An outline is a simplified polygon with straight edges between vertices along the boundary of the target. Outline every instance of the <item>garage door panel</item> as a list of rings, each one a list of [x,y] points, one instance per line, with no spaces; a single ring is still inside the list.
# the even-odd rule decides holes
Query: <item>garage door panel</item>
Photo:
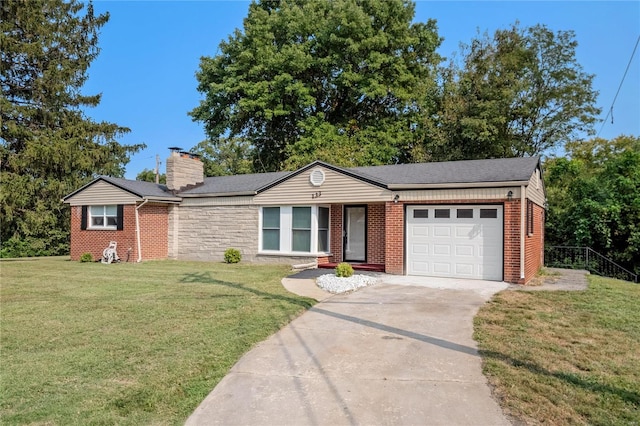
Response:
[[[444,255],[449,256],[451,253],[451,246],[447,244],[448,245],[440,244],[434,244],[433,247],[433,254],[436,255]]]
[[[457,256],[470,257],[474,256],[474,246],[470,245],[467,245],[457,244],[453,247],[455,247],[455,255]]]
[[[412,235],[416,237],[424,236],[428,236],[429,234],[429,230],[427,226],[422,225],[420,226],[415,226],[412,231]]]
[[[433,262],[433,270],[434,274],[442,274],[447,275],[451,274],[451,264],[449,263]]]
[[[411,253],[417,255],[423,255],[428,253],[428,245],[424,244],[413,244],[412,246]]]
[[[433,228],[433,236],[436,237],[450,237],[451,235],[451,230],[450,226],[435,225]]]
[[[454,229],[455,229],[455,235],[457,238],[472,239],[478,236],[479,235],[476,231],[474,226],[472,225],[456,225]]]
[[[473,277],[474,273],[474,265],[472,264],[456,263],[455,268],[455,272],[457,276]]]
[[[411,266],[415,274],[420,274],[420,273],[424,274],[428,274],[429,272],[429,263],[425,261],[426,262],[413,262]]]
[[[502,280],[503,270],[503,207],[494,205],[435,206],[431,205],[407,207],[407,270],[408,274],[448,277],[457,277],[496,280]],[[419,218],[414,218],[413,210],[420,210]],[[457,214],[460,209],[465,210],[465,214]],[[449,217],[441,212],[450,211]],[[491,215],[486,214],[487,210],[491,210]],[[481,218],[481,209],[485,212]],[[436,215],[436,209],[441,213]]]

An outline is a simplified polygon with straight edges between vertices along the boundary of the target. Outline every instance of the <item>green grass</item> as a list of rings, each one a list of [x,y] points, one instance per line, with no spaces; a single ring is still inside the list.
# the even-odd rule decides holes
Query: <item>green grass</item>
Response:
[[[526,424],[640,425],[640,285],[590,275],[590,288],[583,292],[502,292],[481,309],[475,320],[475,334],[483,359],[484,371],[503,407],[511,415]]]
[[[5,424],[181,424],[244,353],[280,328],[315,302],[286,292],[280,282],[289,268],[278,266],[162,261],[137,264],[87,264],[58,259],[1,262],[0,321],[0,417]]]

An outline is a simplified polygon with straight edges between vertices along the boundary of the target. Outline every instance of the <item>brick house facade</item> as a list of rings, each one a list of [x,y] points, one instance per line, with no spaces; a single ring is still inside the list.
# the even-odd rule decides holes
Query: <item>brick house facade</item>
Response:
[[[340,262],[346,257],[345,246],[349,225],[346,207],[364,208],[364,219],[357,224],[359,233],[348,236],[362,253],[363,263],[381,265],[389,274],[408,274],[408,262],[421,262],[409,249],[411,241],[408,213],[424,206],[432,209],[471,210],[474,205],[499,212],[500,229],[491,242],[503,249],[498,258],[503,276],[488,278],[523,284],[534,276],[543,263],[545,196],[539,162],[537,158],[418,164],[344,169],[320,162],[314,162],[294,172],[204,178],[198,157],[184,153],[173,153],[167,162],[168,186],[105,177],[101,177],[66,197],[63,201],[71,205],[71,257],[74,261],[87,251],[98,259],[110,241],[117,241],[120,259],[132,261],[170,258],[220,261],[227,247],[239,247],[246,261],[331,264]],[[83,207],[122,205],[121,229],[83,229]],[[453,253],[468,248],[465,242],[483,237],[483,222],[478,219],[465,228],[452,217],[442,225],[459,234],[465,229],[469,238],[448,243]],[[482,278],[488,264],[476,254],[475,278]],[[455,270],[457,260],[453,259],[450,276],[463,275]],[[473,250],[483,252],[483,241],[476,242]],[[432,244],[427,240],[424,250],[432,250],[436,240]],[[435,269],[424,273],[440,276]]]

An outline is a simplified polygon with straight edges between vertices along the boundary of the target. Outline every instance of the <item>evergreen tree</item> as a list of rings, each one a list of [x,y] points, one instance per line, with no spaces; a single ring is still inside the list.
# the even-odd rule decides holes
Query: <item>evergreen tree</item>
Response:
[[[80,90],[88,77],[87,69],[98,54],[98,31],[108,20],[108,14],[95,16],[90,2],[86,7],[76,0],[3,0],[0,4],[0,18],[1,36],[0,43],[2,96],[0,100],[0,176],[2,187],[0,199],[2,255],[48,255],[63,254],[68,251],[69,225],[69,212],[60,201],[63,196],[91,180],[97,174],[121,176],[129,155],[141,149],[143,145],[123,146],[115,139],[129,130],[113,123],[95,122],[83,114],[83,108],[99,105],[101,95],[83,95]]]

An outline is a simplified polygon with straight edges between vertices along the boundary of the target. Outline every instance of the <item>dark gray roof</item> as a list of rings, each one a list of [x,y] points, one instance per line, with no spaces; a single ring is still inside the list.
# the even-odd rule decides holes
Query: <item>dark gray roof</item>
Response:
[[[228,176],[206,177],[203,184],[188,190],[180,192],[180,195],[213,194],[238,193],[245,193],[254,192],[261,188],[287,176],[293,172],[273,172],[269,173],[248,174]]]
[[[133,180],[104,176],[100,176],[100,178],[119,187],[142,197],[174,197],[172,193],[168,189],[166,185],[162,184],[156,184],[152,182]]]
[[[65,197],[64,201],[99,180],[103,180],[141,197],[148,197],[164,199],[174,199],[181,196],[196,196],[215,193],[219,195],[245,193],[253,193],[267,189],[316,165],[321,165],[345,174],[383,187],[409,185],[459,184],[489,182],[515,182],[528,181],[540,162],[538,157],[516,158],[423,163],[347,168],[342,168],[318,161],[310,164],[294,172],[278,172],[211,177],[205,178],[203,184],[174,195],[163,185],[147,182],[102,176]]]
[[[499,182],[522,181],[528,181],[539,163],[539,157],[454,161],[446,162],[420,163],[350,168],[346,170],[363,177],[390,185],[401,185],[461,183]]]
[[[168,189],[165,185],[148,182],[103,176],[99,176],[99,177],[63,198],[64,201],[87,188],[97,182],[102,180],[142,198],[147,197],[166,199],[177,199]]]

